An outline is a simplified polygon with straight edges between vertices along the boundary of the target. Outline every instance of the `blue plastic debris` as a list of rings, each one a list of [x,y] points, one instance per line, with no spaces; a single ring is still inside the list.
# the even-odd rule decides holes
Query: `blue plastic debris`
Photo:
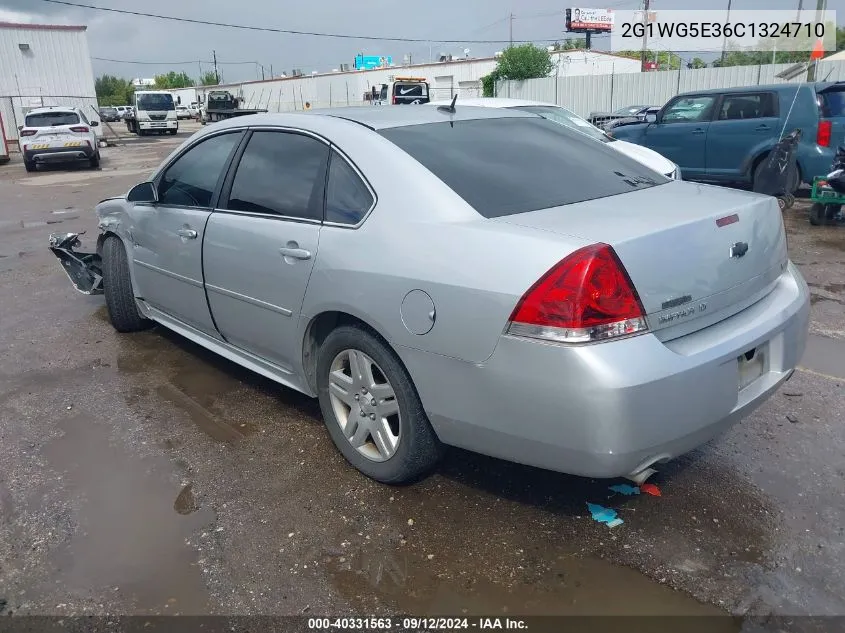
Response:
[[[610,490],[627,496],[636,495],[640,495],[640,487],[634,486],[627,484],[617,484],[609,487]]]
[[[623,520],[617,516],[616,511],[597,504],[588,503],[587,504],[588,509],[591,513],[594,520],[598,522],[607,524],[611,528],[622,524]]]

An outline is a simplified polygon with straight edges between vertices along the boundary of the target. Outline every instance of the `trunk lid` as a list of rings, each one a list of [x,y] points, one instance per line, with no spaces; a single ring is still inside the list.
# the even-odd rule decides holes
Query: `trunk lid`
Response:
[[[643,190],[566,206],[501,217],[495,220],[609,244],[613,247],[627,271],[641,299],[650,329],[664,341],[708,326],[741,311],[769,293],[787,265],[787,247],[781,212],[775,198],[713,186],[673,182]]]

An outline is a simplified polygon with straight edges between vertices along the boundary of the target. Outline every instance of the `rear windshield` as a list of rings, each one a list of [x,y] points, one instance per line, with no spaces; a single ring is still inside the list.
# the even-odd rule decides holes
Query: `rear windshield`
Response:
[[[836,117],[845,116],[845,90],[841,91],[828,91],[819,95],[821,103],[822,116],[826,118],[831,117]]]
[[[670,182],[667,178],[618,152],[562,125],[537,117],[518,117],[436,123],[384,129],[380,133],[413,157],[443,181],[484,217],[491,218],[543,209],[611,196]]]
[[[411,97],[427,97],[428,95],[427,84],[415,82],[411,83],[400,83],[398,82],[394,84],[394,94],[398,96]]]
[[[30,114],[25,117],[25,123],[26,127],[45,127],[71,125],[80,123],[79,117],[76,113],[70,112],[42,112],[44,113]]]

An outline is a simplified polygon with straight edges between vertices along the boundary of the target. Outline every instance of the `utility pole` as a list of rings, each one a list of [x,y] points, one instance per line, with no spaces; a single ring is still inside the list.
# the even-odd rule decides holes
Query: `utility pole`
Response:
[[[816,80],[816,67],[818,60],[813,60],[811,59],[808,65],[807,77],[807,81],[811,82]],[[816,22],[821,22],[823,18],[823,13],[826,8],[826,0],[817,0],[816,13]]]
[[[514,17],[513,13],[509,13],[509,47],[513,47],[513,23]]]
[[[723,39],[722,51],[720,60],[723,65],[725,60],[726,54],[726,50],[727,36],[725,35]],[[727,11],[727,15],[726,22],[730,21],[731,1],[732,0],[728,0]]]
[[[273,79],[274,77],[273,66],[274,65],[270,64],[270,78]]]
[[[220,83],[220,79],[219,75],[216,55],[216,51],[213,50],[213,60],[215,79],[216,83],[218,84]]]
[[[641,71],[645,72],[647,68],[647,56],[648,30],[648,17],[650,5],[650,0],[644,0],[643,7],[643,39],[641,55]]]

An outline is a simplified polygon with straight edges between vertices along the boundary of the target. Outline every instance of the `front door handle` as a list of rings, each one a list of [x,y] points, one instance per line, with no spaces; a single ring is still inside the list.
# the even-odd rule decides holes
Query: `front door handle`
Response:
[[[761,125],[755,128],[755,131],[767,131],[771,129],[769,126],[764,124],[765,125]]]
[[[181,237],[187,239],[197,239],[198,235],[197,231],[190,229],[185,228],[177,230],[177,234]]]
[[[700,128],[695,128],[697,129],[693,130],[692,134],[696,135],[700,135],[705,133],[704,129]]]
[[[286,258],[291,258],[301,260],[306,260],[310,259],[312,255],[310,251],[304,249],[298,248],[288,247],[284,247],[279,249],[281,255]]]

